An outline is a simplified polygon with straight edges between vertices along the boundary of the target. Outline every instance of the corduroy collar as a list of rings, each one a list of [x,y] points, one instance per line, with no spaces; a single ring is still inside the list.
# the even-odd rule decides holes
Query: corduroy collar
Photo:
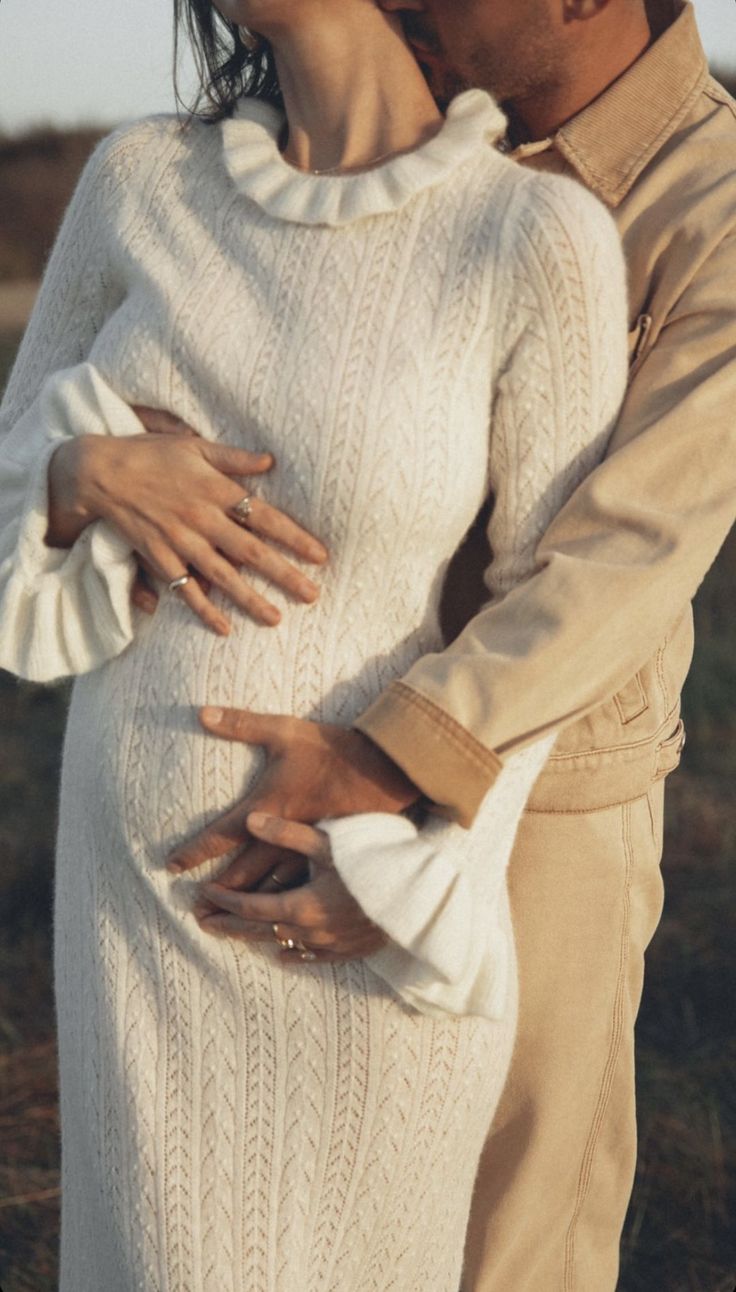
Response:
[[[585,184],[609,206],[615,207],[622,201],[648,162],[674,132],[701,92],[709,76],[709,70],[695,20],[695,12],[691,0],[675,0],[673,22],[633,65],[595,100],[564,125],[547,141],[519,145],[512,155],[522,157],[549,147],[556,148],[581,177]]]

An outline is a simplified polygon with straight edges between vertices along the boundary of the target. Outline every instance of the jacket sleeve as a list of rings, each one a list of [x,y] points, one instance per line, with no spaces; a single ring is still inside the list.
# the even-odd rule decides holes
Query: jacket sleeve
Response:
[[[606,211],[587,194],[558,179],[538,184],[533,211],[523,216],[524,238],[515,275],[513,313],[518,330],[496,389],[490,432],[489,465],[495,504],[489,528],[494,556],[486,577],[492,604],[500,607],[536,573],[540,537],[581,480],[602,457],[624,394],[627,355],[625,270],[618,235]],[[556,733],[549,730],[509,756],[490,788],[486,789],[469,830],[434,815],[419,829],[407,818],[374,813],[321,823],[329,835],[336,869],[362,908],[390,938],[388,945],[367,958],[367,964],[412,1006],[426,1013],[474,1014],[494,1019],[504,1015],[513,950],[504,902],[506,868],[528,796],[553,746]]]
[[[733,308],[736,267],[736,237],[731,233],[709,248],[631,382],[604,462],[585,478],[539,540],[535,574],[507,598],[484,607],[444,653],[424,656],[402,680],[392,685],[356,722],[448,814],[468,823],[507,756],[544,732],[574,723],[618,691],[652,657],[676,619],[694,595],[736,518],[736,315]]]
[[[43,542],[48,524],[47,470],[52,453],[63,439],[82,434],[139,434],[143,428],[129,407],[109,388],[91,363],[85,361],[94,339],[119,301],[121,293],[112,235],[119,173],[115,160],[118,131],[99,144],[85,167],[63,221],[0,408],[0,666],[33,681],[48,681],[88,670],[121,651],[134,636],[130,594],[136,563],[125,541],[104,520],[87,526],[71,549],[53,549]]]

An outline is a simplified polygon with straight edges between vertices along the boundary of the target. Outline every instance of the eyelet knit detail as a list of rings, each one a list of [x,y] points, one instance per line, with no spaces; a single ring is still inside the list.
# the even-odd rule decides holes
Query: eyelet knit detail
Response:
[[[239,100],[234,116],[221,123],[226,168],[237,188],[273,217],[302,224],[340,226],[363,218],[399,210],[420,192],[445,181],[462,163],[504,135],[507,121],[493,98],[484,91],[472,89],[457,96],[450,104],[441,130],[425,143],[378,166],[352,175],[322,176],[300,171],[283,158],[278,141],[285,121],[284,113],[270,104],[247,96]]]

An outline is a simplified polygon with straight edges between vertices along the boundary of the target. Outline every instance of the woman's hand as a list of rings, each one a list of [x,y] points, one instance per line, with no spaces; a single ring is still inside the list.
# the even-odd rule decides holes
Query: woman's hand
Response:
[[[98,517],[108,519],[128,540],[148,572],[167,583],[192,567],[205,583],[193,578],[178,593],[210,629],[225,635],[230,623],[205,594],[207,585],[218,587],[239,607],[261,623],[274,625],[280,621],[279,611],[245,581],[235,567],[248,566],[302,601],[313,602],[319,594],[316,585],[263,539],[278,543],[304,560],[321,565],[328,556],[323,546],[290,518],[261,499],[253,497],[247,530],[228,514],[246,490],[233,478],[264,474],[274,466],[272,455],[252,453],[207,441],[181,423],[181,431],[149,431],[133,437],[82,436],[59,445],[49,465],[49,526],[45,540],[52,546],[70,546],[86,526]]]
[[[298,940],[305,949],[283,949],[280,957],[285,960],[315,959],[321,962],[339,962],[369,955],[386,945],[389,940],[384,932],[368,918],[342,881],[333,863],[328,836],[314,827],[253,811],[247,818],[248,833],[304,866],[307,858],[311,879],[298,887],[279,892],[243,892],[215,881],[204,885],[193,911],[203,931],[237,939],[272,942],[275,938],[274,922],[281,938]]]

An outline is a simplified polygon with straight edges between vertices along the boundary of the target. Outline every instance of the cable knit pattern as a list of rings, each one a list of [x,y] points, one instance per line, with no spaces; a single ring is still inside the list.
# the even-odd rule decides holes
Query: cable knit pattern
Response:
[[[207,737],[194,713],[206,701],[347,724],[422,655],[442,648],[437,608],[444,570],[491,486],[495,491],[489,595],[499,597],[533,570],[536,538],[602,452],[622,393],[625,367],[625,298],[622,256],[609,215],[573,181],[521,171],[492,146],[503,124],[493,100],[476,91],[455,100],[441,133],[413,153],[344,181],[293,172],[278,154],[278,113],[248,101],[221,127],[154,116],[113,132],[88,162],[57,241],[0,413],[0,664],[40,681],[75,673],[62,776],[55,912],[63,1151],[61,1292],[287,1292],[457,1292],[473,1178],[514,1044],[516,977],[504,874],[519,816],[551,741],[538,742],[509,761],[469,832],[435,818],[422,828],[378,815],[326,823],[340,873],[392,939],[378,955],[343,965],[282,965],[272,947],[206,937],[191,916],[192,893],[220,864],[173,882],[162,866],[169,848],[240,797],[262,767],[260,752]],[[211,635],[177,598],[164,595],[152,620],[129,608],[133,555],[105,523],[92,524],[68,553],[45,548],[47,460],[61,437],[83,433],[127,435],[139,431],[130,403],[169,408],[211,439],[275,453],[279,468],[257,487],[325,540],[332,554],[314,607],[268,590],[285,615],[268,631],[236,612],[230,638]]]

